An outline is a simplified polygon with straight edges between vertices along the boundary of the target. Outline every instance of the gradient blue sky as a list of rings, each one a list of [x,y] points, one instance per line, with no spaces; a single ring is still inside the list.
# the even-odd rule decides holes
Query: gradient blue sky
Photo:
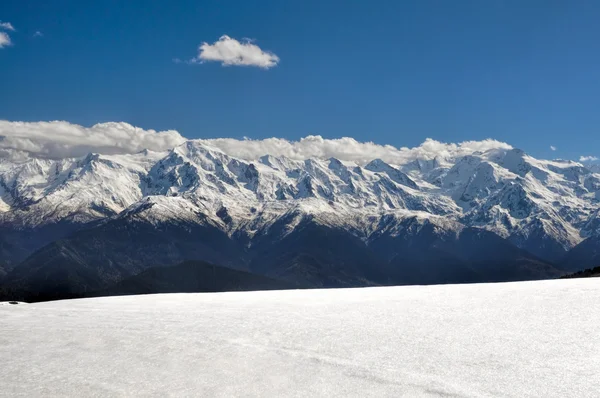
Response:
[[[600,155],[600,1],[431,1],[236,1],[46,1],[4,0],[0,2],[0,21],[11,22],[18,31],[9,33],[15,45],[0,49],[0,119],[29,121],[60,120],[86,125],[107,121],[125,121],[144,128],[179,130],[186,137],[282,137],[294,140],[312,133],[331,138],[346,136],[398,146],[416,146],[428,137],[447,142],[493,138],[515,145],[536,156],[578,159],[580,155]],[[252,37],[257,45],[280,56],[280,65],[268,70],[251,67],[223,67],[219,63],[189,64],[172,62],[174,58],[191,59],[202,42],[215,42],[223,33],[235,38]],[[33,37],[34,31],[41,31],[44,37]]]

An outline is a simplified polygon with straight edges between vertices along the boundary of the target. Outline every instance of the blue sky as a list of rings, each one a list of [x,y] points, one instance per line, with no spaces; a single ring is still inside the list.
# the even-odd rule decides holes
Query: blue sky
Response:
[[[0,119],[17,121],[63,120],[88,126],[103,121],[125,121],[144,128],[176,129],[189,138],[224,137],[280,137],[295,140],[312,133],[331,138],[346,136],[398,146],[416,146],[428,137],[447,142],[493,138],[515,145],[536,156],[578,159],[582,155],[599,155],[600,92],[600,2],[586,1],[263,1],[39,1],[3,0],[0,4],[0,21],[11,23],[17,31],[7,31],[13,44],[0,49]],[[225,34],[235,39],[250,38],[260,49],[274,53],[281,61],[269,69],[247,66],[222,66],[219,62],[177,63],[173,59],[189,60],[198,56],[198,46],[204,42],[213,43]]]

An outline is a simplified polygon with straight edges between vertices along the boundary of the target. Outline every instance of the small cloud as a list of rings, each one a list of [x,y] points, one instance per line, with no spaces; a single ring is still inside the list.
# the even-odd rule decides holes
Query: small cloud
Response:
[[[8,46],[12,45],[12,43],[9,35],[4,32],[0,32],[0,49]]]
[[[172,61],[177,64],[179,64],[183,62],[180,58],[173,58]]]
[[[579,159],[580,162],[591,162],[598,161],[599,159],[598,157],[594,156],[581,156]]]
[[[10,37],[7,33],[3,32],[0,32],[0,49],[12,45],[12,42]],[[0,21],[0,30],[16,31],[13,25],[9,22],[4,22]]]
[[[223,34],[217,41],[212,44],[205,42],[200,45],[198,56],[189,61],[191,63],[201,63],[213,61],[220,62],[224,66],[253,66],[267,69],[277,66],[280,60],[278,56],[273,53],[268,51],[264,51],[249,39],[242,39],[242,42]]]
[[[42,32],[40,31],[36,31],[33,35],[34,38],[41,37],[43,37],[44,36]]]
[[[550,148],[552,151],[556,151],[558,149],[554,146],[550,146]]]
[[[16,31],[16,30],[13,25],[9,22],[4,22],[0,21],[0,29],[12,31]]]

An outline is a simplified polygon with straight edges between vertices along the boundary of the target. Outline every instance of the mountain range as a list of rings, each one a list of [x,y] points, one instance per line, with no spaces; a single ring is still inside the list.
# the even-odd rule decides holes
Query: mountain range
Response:
[[[18,160],[7,157],[0,159],[0,291],[6,296],[21,298],[57,289],[75,295],[110,288],[153,267],[174,265],[189,260],[199,260],[304,287],[336,287],[522,280],[556,277],[600,264],[600,171],[574,161],[537,159],[504,144],[479,150],[435,153],[428,152],[394,163],[375,158],[365,162],[318,157],[298,158],[266,155],[250,159],[233,155],[204,141],[189,141],[166,151],[110,155],[91,153],[85,157],[62,159],[27,158]]]

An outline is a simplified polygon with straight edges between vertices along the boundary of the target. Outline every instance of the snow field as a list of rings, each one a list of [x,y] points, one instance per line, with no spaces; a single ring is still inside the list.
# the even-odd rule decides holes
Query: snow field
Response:
[[[174,294],[101,298],[0,306],[0,396],[206,396],[288,396],[297,397],[320,396],[392,397],[439,396],[479,397],[600,397],[600,284],[593,278],[589,279],[487,284],[201,294]]]

